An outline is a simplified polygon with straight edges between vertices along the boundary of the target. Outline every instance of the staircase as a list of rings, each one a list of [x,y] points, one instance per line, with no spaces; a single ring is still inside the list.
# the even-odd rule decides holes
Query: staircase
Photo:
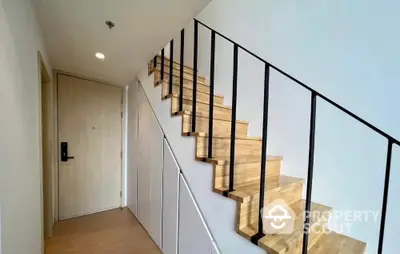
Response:
[[[154,86],[162,86],[161,100],[172,100],[171,117],[182,117],[182,135],[196,138],[196,150],[195,159],[211,165],[213,169],[213,191],[237,202],[236,231],[240,235],[256,244],[270,254],[297,253],[302,253],[304,228],[304,216],[306,209],[306,202],[302,198],[304,179],[297,178],[280,174],[283,157],[270,155],[266,157],[265,194],[264,204],[267,205],[276,199],[283,200],[293,211],[295,216],[294,229],[291,234],[268,234],[254,241],[254,237],[259,232],[260,171],[262,160],[262,137],[248,137],[248,121],[236,120],[236,125],[234,168],[234,191],[229,191],[230,167],[230,160],[232,108],[223,104],[224,96],[214,94],[213,114],[212,158],[208,158],[208,151],[210,103],[210,86],[204,77],[197,77],[196,97],[196,132],[192,132],[193,76],[193,69],[185,66],[181,69],[179,63],[173,62],[172,67],[173,76],[172,93],[169,92],[170,62],[166,57],[164,61],[164,77],[161,81],[161,57],[157,56],[148,65],[149,75],[154,73]],[[309,233],[307,251],[312,254],[341,253],[364,253],[366,249],[366,243],[337,233],[324,230],[327,222],[326,218],[311,215],[310,226],[314,229]],[[311,212],[317,212],[329,215],[333,211],[330,207],[316,203],[311,203]],[[180,74],[182,70],[183,76],[183,108],[179,111]]]

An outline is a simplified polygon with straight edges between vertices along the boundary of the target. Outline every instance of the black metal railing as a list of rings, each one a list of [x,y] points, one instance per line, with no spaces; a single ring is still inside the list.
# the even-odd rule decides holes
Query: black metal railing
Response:
[[[161,70],[160,79],[163,83],[164,79],[164,69],[165,63],[164,65],[165,59],[165,52],[164,47],[161,51]]]
[[[264,93],[263,114],[263,118],[262,141],[262,148],[261,161],[260,184],[260,189],[259,208],[264,208],[265,192],[265,178],[266,172],[267,150],[267,141],[268,123],[269,101],[269,88],[270,68],[269,64],[265,63],[264,82]],[[250,240],[255,244],[257,244],[257,241],[263,237],[264,235],[261,229],[263,228],[263,219],[262,217],[263,215],[260,211],[258,221],[258,232]]]
[[[170,42],[170,55],[169,78],[168,89],[170,96],[173,92],[173,80],[174,74],[173,70],[174,62],[174,42],[173,38]]]
[[[381,219],[380,232],[379,236],[378,249],[378,253],[381,254],[383,249],[384,236],[385,230],[386,218],[387,206],[389,187],[390,178],[392,155],[393,144],[395,143],[400,146],[399,141],[398,141],[394,139],[388,139],[387,156],[386,163],[385,178],[384,189],[382,206]]]
[[[198,69],[197,71],[198,63],[198,22],[196,19],[194,22],[194,33],[193,60],[193,89],[192,104],[192,132],[196,132],[196,125],[197,105],[197,79]],[[183,73],[179,74],[183,76]]]
[[[180,73],[179,98],[179,110],[180,112],[183,111],[183,105],[184,81],[184,74],[183,76],[184,70],[184,41],[185,33],[183,28],[181,31],[181,36],[180,55]]]
[[[265,60],[232,40],[199,21],[194,19],[193,71],[193,88],[191,120],[191,132],[196,132],[197,98],[198,72],[198,35],[199,24],[211,31],[210,70],[209,112],[208,113],[209,120],[208,129],[208,158],[213,158],[213,137],[214,105],[215,59],[216,35],[222,38],[233,44],[233,83],[230,147],[229,177],[228,190],[223,194],[227,196],[230,192],[234,191],[236,127],[237,90],[239,65],[238,57],[239,49],[249,54],[260,61],[265,64],[264,85],[263,122],[261,152],[261,157],[259,210],[263,210],[265,199],[265,180],[267,168],[267,147],[269,91],[270,73],[271,69],[276,71],[309,91],[311,96],[311,109],[309,141],[309,149],[306,192],[305,209],[305,214],[310,215],[313,182],[315,139],[315,134],[317,111],[317,101],[322,100],[330,104],[371,129],[382,136],[388,141],[382,210],[378,248],[377,253],[382,254],[384,237],[389,187],[393,145],[400,145],[400,141],[363,119],[338,104]],[[184,30],[181,30],[181,37],[180,62],[179,75],[180,79],[179,86],[179,111],[183,111],[183,107],[184,66]],[[302,253],[307,254],[310,217],[305,215],[303,238]],[[258,244],[258,240],[264,237],[262,219],[262,215],[260,212],[258,223],[258,232],[250,239],[254,244]],[[170,64],[169,93],[172,93],[173,73],[173,39],[170,44]],[[161,50],[161,80],[163,80],[164,70],[164,49]],[[158,66],[154,57],[154,67]]]
[[[316,115],[317,97],[316,93],[312,92],[311,95],[311,109],[310,124],[309,147],[309,155],[308,164],[307,181],[306,194],[305,211],[306,213],[304,225],[303,245],[302,252],[307,254],[308,247],[308,243],[309,227],[305,226],[310,224],[311,199],[312,195],[312,185],[314,165],[314,161],[315,139]]]
[[[233,75],[232,98],[232,102],[231,125],[231,129],[230,152],[230,156],[229,179],[229,187],[228,191],[230,192],[234,191],[234,178],[235,174],[234,170],[235,164],[235,158],[236,124],[236,116],[237,100],[237,96],[238,62],[238,52],[239,48],[237,44],[235,42],[234,46],[233,55]]]
[[[211,53],[210,58],[210,77],[209,108],[209,128],[208,137],[209,135],[208,144],[208,158],[212,158],[213,157],[212,153],[213,143],[213,132],[214,100],[214,90],[215,68],[215,53],[216,39],[216,35],[215,31],[212,31],[211,36],[211,44],[210,49]]]

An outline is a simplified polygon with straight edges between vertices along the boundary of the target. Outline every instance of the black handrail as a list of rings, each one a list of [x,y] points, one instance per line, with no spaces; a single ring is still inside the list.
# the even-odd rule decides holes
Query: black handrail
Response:
[[[220,36],[233,44],[233,83],[231,124],[229,177],[228,190],[224,192],[224,196],[228,196],[230,192],[234,191],[235,175],[235,159],[236,125],[237,89],[239,64],[238,59],[239,49],[251,55],[265,64],[264,89],[263,123],[261,153],[259,210],[263,210],[265,199],[265,181],[267,166],[267,153],[268,113],[270,70],[273,69],[301,86],[311,93],[311,109],[309,143],[309,148],[305,210],[302,253],[306,254],[308,250],[308,240],[310,217],[314,165],[315,143],[316,114],[318,98],[322,99],[376,132],[388,140],[384,190],[383,195],[382,212],[378,248],[378,254],[382,253],[385,228],[390,176],[393,144],[400,145],[400,141],[323,95],[297,79],[286,73],[254,53],[194,18],[193,75],[192,120],[191,131],[196,132],[197,97],[198,69],[198,25],[200,24],[211,31],[210,70],[210,80],[208,138],[208,158],[213,158],[213,134],[214,100],[215,64],[215,51],[216,35]],[[179,99],[179,111],[183,111],[184,49],[184,30],[181,30],[180,68]],[[250,238],[254,244],[258,244],[258,240],[264,237],[262,219],[262,215],[260,212],[258,222],[258,232]],[[169,93],[172,93],[173,73],[173,39],[170,45],[170,64]],[[163,82],[164,72],[164,49],[161,50],[161,79]],[[158,66],[154,57],[154,67]]]
[[[257,55],[244,47],[218,32],[208,26],[200,21],[195,19],[198,23],[205,27],[214,32],[223,38],[234,44],[238,45],[239,48],[253,56],[259,60],[269,65],[273,69],[300,85],[311,92],[315,93],[319,97],[351,116],[362,123],[383,136],[393,141],[394,144],[400,145],[400,141],[378,128],[350,111],[346,109],[337,103],[311,88],[304,83],[288,74]]]
[[[308,250],[308,238],[310,218],[312,185],[313,176],[314,154],[315,133],[316,107],[317,98],[320,98],[334,106],[366,126],[388,139],[388,146],[384,188],[381,221],[378,249],[378,254],[382,254],[386,217],[387,203],[389,187],[392,149],[393,144],[396,144],[400,146],[400,141],[345,108],[322,94],[316,91],[302,82],[283,71],[244,47],[238,44],[232,40],[211,28],[205,24],[195,19],[195,21],[207,28],[212,32],[217,34],[230,42],[234,44],[234,67],[238,48],[248,53],[283,75],[301,86],[311,92],[312,101],[311,102],[310,138],[308,169],[307,174],[307,192],[305,206],[306,218],[305,216],[304,226],[303,245],[302,249],[304,254],[306,254]],[[234,152],[235,144],[233,140],[234,132],[231,132],[231,147],[229,185],[229,191],[233,191],[234,181]],[[265,183],[263,178],[265,174],[262,166],[260,174],[260,191],[259,212],[263,208],[264,204]],[[253,243],[258,244],[258,240],[263,236],[262,224],[259,220],[258,231],[251,239]],[[232,107],[232,112],[236,112],[236,101],[235,78],[234,81],[233,100]],[[266,153],[266,147],[262,147],[262,154]],[[237,76],[237,69],[234,68],[234,77]],[[261,214],[258,219],[261,220]],[[232,116],[232,122],[234,119]]]

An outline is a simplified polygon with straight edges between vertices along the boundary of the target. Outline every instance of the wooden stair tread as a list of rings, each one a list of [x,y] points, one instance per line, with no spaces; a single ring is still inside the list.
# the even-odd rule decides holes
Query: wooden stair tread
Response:
[[[164,80],[161,80],[161,70],[157,69],[152,69],[152,71],[150,72],[154,73],[155,77],[154,87],[155,86],[157,86],[163,83],[164,82],[169,82],[169,73],[166,73],[164,70]],[[210,87],[205,81],[203,82],[199,80],[198,79],[197,86],[197,90],[201,90],[208,91],[210,90]],[[184,79],[184,84],[189,85],[193,85],[193,80],[188,78],[187,76],[184,76],[183,81]],[[174,84],[179,82],[180,76],[176,74],[173,74],[173,82]],[[187,75],[188,75],[188,73],[184,73]]]
[[[222,117],[216,114],[214,114],[213,117],[213,119],[222,121],[231,122],[231,117]],[[203,111],[197,111],[196,113],[196,117],[199,117],[209,119],[209,117],[208,113],[204,113]],[[182,111],[172,112],[172,116],[181,115],[185,114],[182,112],[190,112],[189,116],[191,116],[191,110],[185,109]],[[236,123],[241,123],[248,124],[248,123],[242,120],[236,120]]]
[[[200,137],[208,137],[208,133],[202,132],[185,132],[181,134],[185,136]],[[237,134],[235,139],[248,140],[252,140],[251,138],[249,139],[248,138],[247,134]],[[227,139],[231,137],[224,135],[223,135],[214,135],[214,138],[225,138]]]
[[[290,206],[294,211],[296,215],[293,232],[291,234],[268,235],[259,240],[259,246],[262,247],[271,253],[297,253],[301,252],[302,243],[303,239],[304,225],[305,200],[301,200]],[[327,206],[312,202],[311,207],[312,214],[318,213],[330,215],[332,208]],[[314,216],[310,218],[310,225],[322,227],[329,221],[323,216]],[[309,249],[324,234],[322,230],[319,232],[313,232],[309,234]]]
[[[175,92],[171,93],[173,94],[169,94],[165,96],[163,96],[163,99],[168,99],[174,97],[179,99],[179,93]],[[196,101],[201,103],[209,105],[209,102],[199,98],[199,95],[196,99]],[[220,103],[215,102],[215,99],[214,101],[214,107],[217,106],[221,106],[221,108],[228,108],[228,107]],[[185,103],[185,100],[193,101],[191,96],[189,97],[186,95],[183,96],[184,102],[184,104],[188,104],[189,103]]]
[[[305,208],[305,200],[300,200],[288,206],[290,206],[290,207],[296,215],[296,222],[299,221],[297,222],[299,223],[295,223],[294,232],[298,229],[303,230],[304,222],[304,218],[303,216]],[[332,208],[327,206],[322,205],[317,203],[311,202],[311,211],[328,212],[332,210]],[[250,237],[257,233],[258,229],[258,223],[254,223],[242,229],[240,229],[244,232],[248,232],[248,236]],[[264,243],[270,242],[269,238],[270,239],[274,239],[278,237],[283,238],[287,238],[288,235],[267,235],[265,236],[258,241],[262,241]]]
[[[213,106],[214,112],[213,117],[214,119],[218,118],[220,119],[224,119],[228,121],[231,121],[232,117],[232,109],[227,107],[220,104],[214,104],[214,108]],[[196,117],[197,116],[209,117],[209,104],[205,103],[201,100],[197,99]],[[172,115],[176,115],[180,111],[179,108],[179,98],[172,95],[171,100],[171,113]],[[193,107],[192,102],[193,104],[193,101],[188,99],[184,99],[183,103],[182,107],[183,106],[182,110],[184,110],[192,111]]]
[[[190,116],[192,115],[192,112],[188,110],[184,110],[180,112],[176,112],[175,115],[182,115],[184,114]],[[218,120],[223,121],[230,122],[232,121],[223,118],[219,118],[215,116],[212,118]],[[245,120],[236,120],[237,123],[248,124],[249,122]],[[203,116],[205,115],[197,114],[200,112],[197,112],[196,117],[209,118],[208,116]]]
[[[236,139],[244,140],[259,141],[261,142],[262,140],[262,138],[258,137],[240,136],[236,136]],[[191,136],[202,137],[209,137],[208,133],[202,132],[188,132],[190,133],[186,133]],[[226,135],[213,135],[213,139],[231,139],[230,134]]]
[[[185,72],[183,73],[184,75],[183,80],[186,82],[192,83],[193,81],[193,74],[189,72]],[[201,85],[207,87],[209,87],[209,85],[207,81],[204,77],[200,76],[198,76],[197,83],[197,85]],[[180,80],[180,70],[175,68],[173,70],[173,81],[174,83]],[[164,81],[168,81],[169,79],[169,67],[164,69]],[[157,72],[160,74],[161,74],[161,70],[159,66],[158,65],[156,69],[152,68],[151,71],[153,72]],[[162,80],[158,80],[158,84],[161,84],[159,83],[163,81]]]
[[[193,75],[193,68],[186,65],[184,65],[184,71],[185,73]],[[167,69],[169,69],[170,65],[170,58],[166,56],[164,56],[165,61],[164,61],[164,68]],[[180,70],[180,63],[176,61],[173,61],[173,69],[176,70]],[[157,55],[157,68],[159,64],[161,67],[161,55]],[[152,68],[154,68],[154,59],[150,61]],[[169,67],[167,68],[165,68],[165,67]]]
[[[366,243],[344,235],[333,232],[323,235],[317,242],[309,251],[308,253],[313,254],[360,254],[365,252],[367,245]]]
[[[229,197],[239,202],[247,202],[254,198],[258,198],[259,194],[260,180],[257,179],[234,185],[234,191],[229,193]],[[295,183],[304,182],[304,180],[299,178],[282,175],[277,176],[267,176],[265,180],[265,192],[278,188],[281,188]],[[228,190],[228,186],[218,188],[218,191],[223,192]]]
[[[229,106],[222,105],[218,104],[214,104],[214,108],[216,107],[225,109],[230,110],[232,110],[233,109]],[[184,98],[184,99],[183,103],[186,104],[192,105],[192,103],[193,99],[191,98]],[[196,101],[197,103],[201,103],[204,104],[209,105],[209,102],[207,101],[201,100],[197,98]],[[179,95],[175,93],[171,94],[173,95],[169,95],[170,99],[172,97],[179,99]],[[191,103],[187,103],[184,101],[191,101]]]
[[[192,90],[193,92],[193,87],[192,87],[188,85],[192,83],[190,82],[184,82],[184,89]],[[208,95],[210,94],[208,90],[208,92],[199,90],[198,88],[197,91],[199,93],[209,94]],[[214,94],[214,97],[218,97],[219,98],[224,99],[224,96],[216,94]],[[173,86],[180,87],[180,84],[178,82],[174,82],[173,85]],[[162,83],[166,84],[169,84],[169,81],[165,81]]]
[[[219,116],[218,114],[213,116],[213,131],[214,135],[224,135],[228,132],[226,131],[231,129],[232,122],[227,120],[220,120]],[[192,117],[190,113],[188,114],[181,113],[182,119],[182,136],[191,136],[192,126]],[[207,117],[196,115],[196,131],[200,132],[209,133],[209,117]],[[246,122],[236,121],[236,135],[242,137],[248,137],[248,123]]]
[[[290,234],[273,234],[267,235],[262,238],[258,241],[258,245],[268,251],[268,253],[274,254],[293,253],[299,253],[293,251],[299,248],[298,243],[302,241],[303,238],[304,222],[305,200],[300,200],[290,205],[290,207],[296,216],[294,226],[294,231]],[[239,230],[241,235],[249,239],[258,232],[258,221],[252,224]],[[312,202],[311,205],[311,212],[326,213],[330,214],[333,208]],[[323,216],[319,217],[320,216],[310,218],[310,223],[313,225],[317,225],[314,223],[325,223]]]
[[[256,155],[252,156],[244,155],[235,156],[235,164],[248,163],[260,162],[261,165],[261,153],[260,155]],[[201,161],[204,161],[212,163],[218,165],[225,165],[230,163],[230,157],[228,156],[220,156],[218,157],[209,158],[203,157],[198,157],[197,159]],[[278,156],[267,155],[267,160],[282,160],[282,157]]]

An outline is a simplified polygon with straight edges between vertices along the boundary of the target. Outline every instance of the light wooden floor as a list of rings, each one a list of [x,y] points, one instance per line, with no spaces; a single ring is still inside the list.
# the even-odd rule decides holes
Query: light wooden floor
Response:
[[[59,222],[55,225],[54,232],[54,237],[46,241],[46,254],[125,254],[157,254],[161,253],[157,247],[136,219],[126,207],[122,210],[118,209],[96,214],[68,220]]]

